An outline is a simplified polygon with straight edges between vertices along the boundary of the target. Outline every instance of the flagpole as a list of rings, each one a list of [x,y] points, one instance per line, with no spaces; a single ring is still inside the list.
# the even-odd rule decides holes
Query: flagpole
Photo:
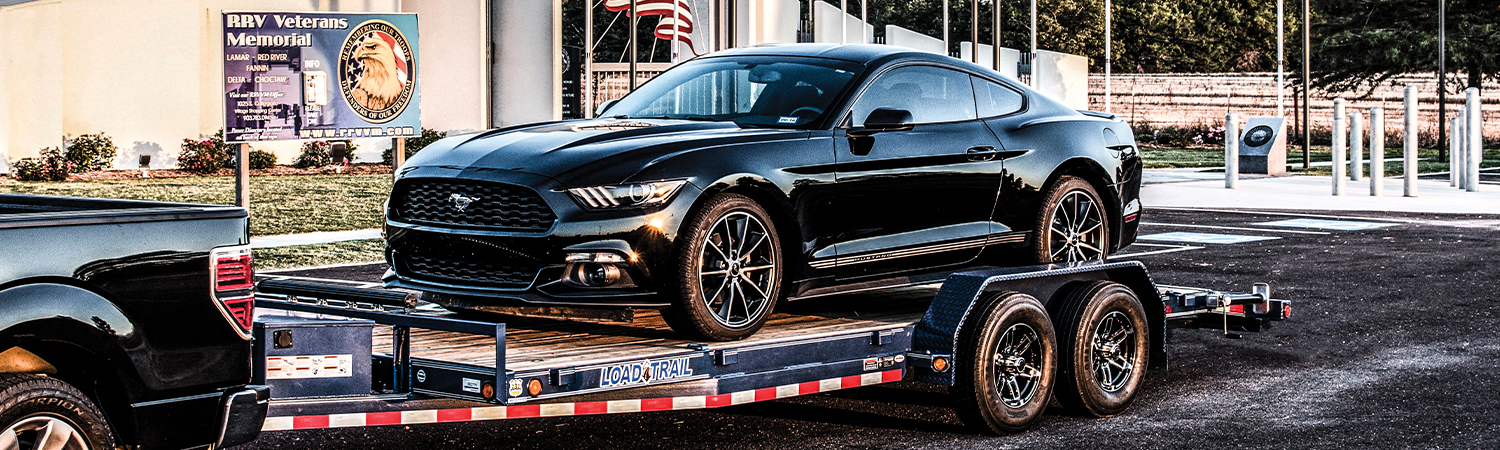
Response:
[[[840,16],[841,24],[841,29],[840,44],[847,44],[847,0],[841,0],[841,12]]]
[[[679,7],[682,0],[673,0],[672,23],[672,44],[670,48],[671,54],[670,62],[675,65],[679,59],[679,55],[678,34],[680,17],[679,12]]]
[[[594,0],[582,0],[586,2],[585,15],[585,28],[583,62],[584,79],[582,88],[584,96],[582,110],[578,112],[582,118],[593,118],[594,93],[592,65],[593,43],[593,14]]]
[[[637,0],[630,0],[630,27],[629,46],[628,50],[629,54],[629,76],[628,85],[631,92],[637,87],[637,63],[638,41],[638,29]]]
[[[860,40],[862,44],[866,44],[870,43],[864,33],[867,25],[868,25],[867,14],[867,3],[871,0],[860,0],[861,12],[861,18],[860,27],[858,31],[860,35]]]
[[[971,23],[971,29],[972,33],[971,38],[971,56],[972,62],[977,64],[978,58],[979,33],[978,28],[979,12],[978,14],[979,0],[972,0]]]
[[[993,48],[994,55],[993,58],[993,65],[996,72],[1001,72],[1002,36],[1003,25],[1002,6],[1002,0],[995,0],[994,9],[994,25]]]

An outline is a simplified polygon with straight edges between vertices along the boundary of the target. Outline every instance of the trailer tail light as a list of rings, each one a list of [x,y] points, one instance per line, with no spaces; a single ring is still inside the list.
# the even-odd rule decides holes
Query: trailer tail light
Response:
[[[210,263],[210,271],[212,278],[212,295],[221,307],[221,311],[243,337],[248,337],[254,321],[254,299],[253,292],[254,282],[252,253],[249,246],[233,246],[214,249],[211,254]]]

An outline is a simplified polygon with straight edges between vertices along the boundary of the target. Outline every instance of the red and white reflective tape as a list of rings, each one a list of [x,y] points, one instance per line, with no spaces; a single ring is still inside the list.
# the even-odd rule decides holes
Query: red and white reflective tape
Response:
[[[262,431],[271,431],[454,422],[543,417],[552,417],[712,408],[764,401],[898,381],[903,379],[902,369],[888,371],[715,395],[568,403],[539,404],[448,409],[296,416],[267,417]]]

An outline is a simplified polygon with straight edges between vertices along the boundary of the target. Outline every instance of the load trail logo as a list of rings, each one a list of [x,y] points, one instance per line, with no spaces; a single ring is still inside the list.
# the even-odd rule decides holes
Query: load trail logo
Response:
[[[650,383],[654,381],[659,381],[689,377],[693,375],[690,356],[665,360],[655,361],[648,360],[625,363],[600,368],[600,387],[624,386]]]
[[[352,31],[342,46],[339,55],[340,89],[349,106],[358,116],[372,123],[383,123],[397,118],[410,102],[415,84],[415,63],[410,45],[400,31],[390,23],[380,20],[371,20],[361,24]]]

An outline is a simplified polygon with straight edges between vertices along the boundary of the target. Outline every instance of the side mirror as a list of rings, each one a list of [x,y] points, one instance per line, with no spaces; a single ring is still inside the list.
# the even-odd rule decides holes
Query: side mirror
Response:
[[[864,122],[864,128],[874,130],[884,130],[910,129],[915,121],[910,111],[900,109],[881,107],[874,110],[867,116]]]
[[[594,116],[599,117],[610,108],[618,102],[618,99],[613,99],[607,101],[599,106],[596,110]]]

